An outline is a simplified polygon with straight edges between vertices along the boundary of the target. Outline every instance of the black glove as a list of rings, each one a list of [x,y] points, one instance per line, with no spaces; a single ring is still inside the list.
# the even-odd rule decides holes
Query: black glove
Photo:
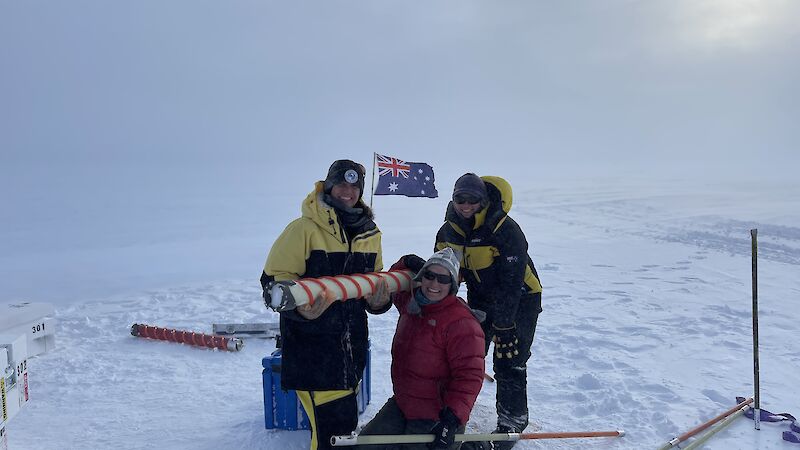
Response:
[[[444,407],[439,414],[440,419],[429,432],[434,435],[434,441],[428,444],[428,448],[432,450],[446,449],[453,445],[457,429],[461,424],[458,418],[449,407]]]
[[[405,267],[415,272],[417,272],[422,269],[426,261],[422,258],[414,254],[409,254],[402,257],[403,263]]]
[[[495,325],[493,325],[494,336],[493,341],[495,344],[495,357],[499,359],[505,358],[510,359],[518,355],[519,353],[517,346],[518,346],[518,340],[516,334],[516,327],[515,325],[505,328],[499,328]]]

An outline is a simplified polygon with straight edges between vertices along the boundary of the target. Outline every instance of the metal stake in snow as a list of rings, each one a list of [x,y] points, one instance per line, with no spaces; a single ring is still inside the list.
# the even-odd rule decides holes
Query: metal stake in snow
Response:
[[[243,340],[236,338],[230,338],[186,331],[150,326],[142,324],[133,324],[131,328],[131,334],[135,336],[181,343],[202,347],[215,348],[222,350],[235,351],[240,351],[244,344]]]
[[[500,441],[510,441],[542,439],[586,438],[605,437],[622,437],[626,433],[620,429],[613,431],[593,431],[571,432],[533,433],[495,433],[473,434],[455,434],[455,442]],[[396,435],[358,435],[354,433],[349,436],[331,436],[331,445],[338,446],[371,445],[426,443],[433,442],[435,436],[428,434]]]
[[[754,376],[754,422],[756,430],[760,430],[760,391],[759,368],[758,337],[758,304],[757,281],[757,229],[750,229],[752,248],[752,300],[753,340]]]
[[[315,278],[307,278],[295,280],[277,281],[271,283],[265,296],[265,302],[267,306],[279,312],[295,309],[296,307],[306,305],[313,305],[315,300],[319,297],[321,292],[325,293],[323,300],[328,303],[353,298],[359,298],[373,293],[379,280],[385,279],[390,293],[412,290],[412,284],[413,272],[409,270],[397,270],[395,271],[366,273]]]
[[[740,403],[719,415],[699,425],[683,434],[672,439],[659,448],[658,450],[667,450],[677,446],[677,445],[695,435],[733,414],[738,410],[742,409],[754,401],[752,397],[747,399],[740,402]]]

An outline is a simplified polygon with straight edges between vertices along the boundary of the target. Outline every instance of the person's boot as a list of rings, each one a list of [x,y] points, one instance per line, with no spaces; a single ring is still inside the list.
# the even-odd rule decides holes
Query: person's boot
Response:
[[[491,446],[490,449],[493,450],[509,450],[515,445],[517,441],[490,441]],[[504,434],[509,433],[521,433],[523,430],[518,430],[507,426],[499,425],[492,433],[500,433]]]
[[[468,442],[463,442],[459,450],[492,450],[490,442],[480,441],[470,441]]]

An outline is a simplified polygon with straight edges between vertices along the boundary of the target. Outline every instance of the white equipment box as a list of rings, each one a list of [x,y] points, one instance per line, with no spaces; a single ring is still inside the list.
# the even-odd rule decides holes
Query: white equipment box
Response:
[[[16,335],[0,334],[0,390],[0,400],[2,409],[0,419],[0,429],[4,429],[6,424],[10,421],[29,400],[27,361],[27,340],[24,334]]]
[[[36,303],[23,302],[11,304],[0,304],[0,334],[11,335],[25,334],[27,341],[27,354],[22,357],[16,357],[16,360],[23,360],[46,352],[55,348],[55,329],[54,308],[52,304],[46,303]]]

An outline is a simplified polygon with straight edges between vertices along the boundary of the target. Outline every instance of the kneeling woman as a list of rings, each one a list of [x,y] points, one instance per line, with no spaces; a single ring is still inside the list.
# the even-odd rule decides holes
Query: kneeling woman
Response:
[[[421,284],[411,292],[394,294],[392,299],[400,314],[392,346],[392,364],[391,371],[394,394],[362,431],[361,435],[413,434],[435,434],[435,441],[430,444],[403,445],[403,449],[429,448],[434,449],[457,449],[460,445],[454,442],[455,433],[462,433],[482,385],[484,370],[484,333],[465,301],[455,295],[458,289],[459,262],[451,248],[446,248],[434,254],[423,266],[422,259],[414,255],[406,255],[391,268],[419,270],[415,278]],[[401,445],[371,446],[364,449],[394,449]]]

